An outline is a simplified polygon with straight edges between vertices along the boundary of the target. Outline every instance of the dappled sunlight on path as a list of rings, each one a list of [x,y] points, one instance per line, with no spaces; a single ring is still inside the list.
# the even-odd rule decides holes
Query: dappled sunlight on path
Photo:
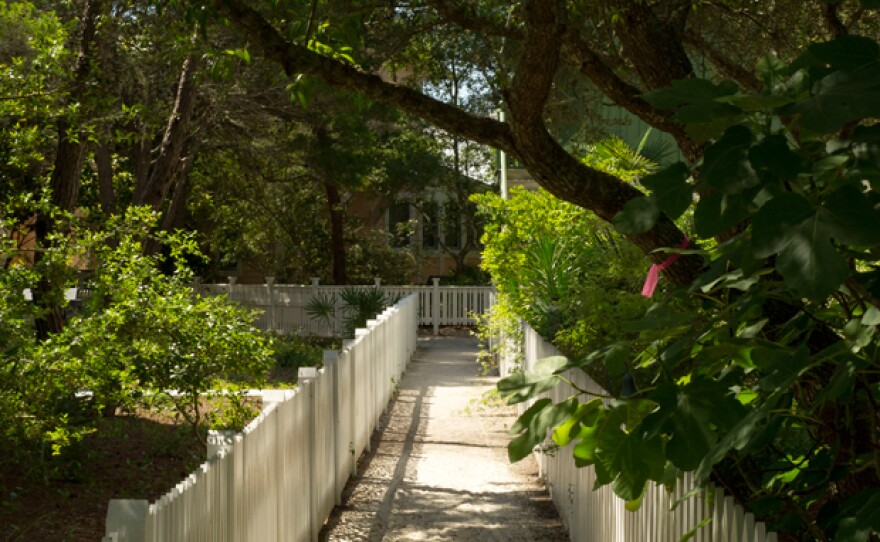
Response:
[[[321,540],[340,541],[452,540],[461,541],[565,541],[567,536],[531,459],[516,465],[509,465],[506,454],[507,429],[515,418],[513,410],[505,406],[481,404],[480,399],[494,384],[495,378],[477,376],[476,341],[462,337],[421,338],[415,357],[401,383],[400,392],[373,438],[373,452],[364,457],[358,473],[346,488],[344,504],[335,510],[321,534]]]

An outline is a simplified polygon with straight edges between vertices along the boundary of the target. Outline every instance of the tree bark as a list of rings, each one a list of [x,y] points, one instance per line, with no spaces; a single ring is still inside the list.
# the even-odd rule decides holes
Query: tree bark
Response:
[[[485,117],[475,116],[409,88],[388,83],[376,75],[368,74],[342,62],[322,56],[304,47],[289,42],[258,13],[240,0],[215,0],[216,9],[239,27],[256,46],[263,50],[265,56],[278,62],[289,76],[304,73],[318,78],[331,85],[349,90],[415,115],[445,130],[518,156],[538,183],[554,195],[592,211],[609,222],[628,200],[644,195],[632,186],[609,174],[587,167],[566,152],[550,135],[540,120],[547,93],[559,56],[560,38],[565,32],[564,26],[557,23],[557,7],[554,2],[530,2],[526,8],[536,12],[547,8],[554,18],[542,28],[557,33],[548,38],[554,42],[549,53],[545,48],[531,49],[541,43],[528,43],[522,48],[529,61],[518,66],[519,88],[508,93],[508,102],[511,106],[510,125]],[[668,219],[662,217],[651,231],[628,237],[655,262],[663,261],[667,256],[653,250],[678,246],[685,235]],[[674,284],[690,284],[703,265],[702,257],[686,254],[663,272]],[[526,75],[521,71],[534,65],[536,72],[544,75],[536,85],[528,83],[536,75]],[[533,20],[530,34],[535,42],[543,40],[543,32],[535,32]],[[543,65],[545,60],[552,64],[553,70]]]
[[[344,234],[344,214],[342,206],[342,200],[337,186],[333,180],[325,177],[323,183],[327,199],[328,212],[330,231],[330,241],[332,268],[332,275],[334,284],[341,285],[347,284],[346,253]]]
[[[105,215],[109,216],[116,213],[116,195],[113,183],[113,170],[110,145],[108,141],[103,141],[95,147],[94,156],[98,186],[98,195],[101,208]]]
[[[56,123],[58,138],[53,168],[50,178],[51,203],[61,211],[73,212],[77,206],[85,148],[86,134],[78,127],[76,120],[61,116]],[[97,22],[102,6],[100,0],[87,0],[83,8],[80,29],[77,58],[73,71],[73,78],[66,102],[88,103],[88,80],[92,71]],[[50,295],[54,272],[46,271],[33,290],[33,302],[42,309],[42,314],[34,320],[38,339],[43,339],[62,330],[65,324],[64,311]],[[50,215],[40,213],[36,216],[34,228],[37,247],[46,247],[49,243],[49,236],[58,226]],[[37,250],[34,257],[35,267],[42,259],[41,251]]]
[[[133,201],[134,205],[146,205],[158,210],[165,200],[179,170],[182,151],[189,129],[197,92],[194,79],[199,63],[195,56],[191,55],[184,62],[182,66],[174,105],[167,124],[157,158],[150,174],[143,185],[136,186]]]

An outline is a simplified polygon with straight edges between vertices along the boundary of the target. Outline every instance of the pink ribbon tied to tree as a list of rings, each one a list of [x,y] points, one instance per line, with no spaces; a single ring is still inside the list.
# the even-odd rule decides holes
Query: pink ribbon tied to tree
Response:
[[[660,272],[671,266],[681,255],[680,253],[674,253],[659,264],[653,264],[649,270],[647,277],[642,290],[642,295],[649,298],[653,297],[659,278]],[[689,243],[689,239],[686,235],[683,240],[678,249],[684,249],[688,247]]]

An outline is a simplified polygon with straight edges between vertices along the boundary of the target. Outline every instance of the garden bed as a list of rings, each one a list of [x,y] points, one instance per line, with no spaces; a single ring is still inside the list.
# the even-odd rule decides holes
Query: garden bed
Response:
[[[182,423],[168,410],[142,409],[132,413],[120,413],[116,416],[99,420],[97,430],[66,450],[62,458],[49,459],[41,474],[36,468],[4,460],[0,470],[0,542],[39,540],[73,542],[95,542],[103,538],[108,503],[110,499],[121,498],[158,499],[205,461],[206,449],[204,441],[196,441],[190,426]],[[250,401],[255,413],[259,412],[260,400],[256,398]]]

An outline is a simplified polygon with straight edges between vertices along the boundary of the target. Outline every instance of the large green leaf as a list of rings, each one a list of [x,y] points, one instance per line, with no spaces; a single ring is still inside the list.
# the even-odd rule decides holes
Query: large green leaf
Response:
[[[724,81],[717,85],[705,79],[693,78],[674,81],[670,87],[650,92],[642,96],[650,103],[661,109],[675,111],[674,119],[685,124],[685,129],[691,137],[698,141],[704,141],[716,137],[729,126],[739,121],[742,117],[742,110],[728,103],[723,103],[717,99],[735,94],[738,90],[737,85],[730,81]]]
[[[678,162],[656,173],[646,176],[640,182],[650,190],[660,209],[670,218],[674,220],[683,214],[693,201],[693,188],[687,181],[690,176],[690,171],[686,164]]]
[[[720,139],[706,148],[700,177],[710,189],[726,194],[732,194],[740,192],[745,189],[759,184],[759,179],[749,159],[749,150],[752,144],[752,132],[745,126],[738,125],[727,129]]]
[[[667,457],[680,469],[691,470],[697,468],[716,440],[714,430],[719,429],[723,431],[736,425],[746,412],[743,406],[722,383],[704,378],[698,378],[683,387],[669,382],[659,385],[649,396],[659,404],[657,411],[644,420],[643,425],[650,435],[664,433],[671,436],[666,448]]]
[[[500,395],[507,398],[510,405],[525,401],[553,388],[559,381],[556,373],[565,369],[569,364],[569,360],[561,355],[543,359],[536,363],[534,370],[515,373],[510,376],[500,380],[497,385]]]
[[[752,244],[755,256],[761,258],[766,258],[783,250],[789,242],[789,230],[799,225],[816,213],[816,209],[802,196],[792,193],[785,193],[774,198],[761,207],[753,218],[752,237]]]
[[[614,226],[621,234],[629,234],[642,233],[648,231],[655,225],[660,213],[660,209],[655,199],[650,197],[638,197],[629,201],[625,204],[624,209],[614,216],[613,221]]]
[[[616,495],[627,501],[632,501],[639,498],[649,480],[660,481],[664,474],[664,468],[666,461],[663,450],[663,442],[661,438],[643,439],[631,433],[626,435],[618,448],[609,451],[614,458],[613,464],[618,473],[612,485],[612,489]]]
[[[695,473],[698,480],[705,480],[712,471],[712,467],[719,462],[732,450],[739,450],[746,446],[758,429],[761,421],[768,416],[771,407],[770,403],[763,402],[760,407],[750,411],[735,425],[727,431],[703,457]]]
[[[733,81],[724,81],[717,85],[706,79],[691,78],[674,81],[670,87],[660,89],[644,94],[643,98],[652,105],[660,109],[671,110],[684,106],[702,103],[713,103],[716,98],[734,94],[738,91],[738,87]]]
[[[766,138],[749,150],[748,157],[753,168],[764,182],[772,181],[781,182],[794,180],[802,169],[801,158],[790,149],[785,137],[781,135],[774,135]]]
[[[833,69],[854,69],[880,60],[880,47],[873,39],[855,35],[849,35],[840,37],[828,42],[811,44],[800,60],[801,64],[822,67],[829,67]]]
[[[845,185],[834,192],[824,201],[823,208],[828,213],[825,217],[834,238],[840,242],[856,246],[870,247],[880,244],[880,213],[865,193],[852,185]]]
[[[586,403],[578,405],[576,410],[570,417],[555,428],[552,435],[553,441],[560,446],[566,446],[574,440],[578,438],[582,431],[582,427],[592,427],[598,419],[602,405],[601,399],[597,398]]]
[[[836,132],[849,122],[860,119],[880,116],[880,62],[875,62],[855,69],[835,71],[824,77],[814,85],[811,98],[783,110],[785,114],[800,114],[798,123],[801,128],[820,134]]]
[[[835,519],[837,526],[834,538],[835,542],[867,542],[872,534],[880,533],[880,492],[880,488],[870,488],[845,501]]]
[[[789,232],[789,244],[780,253],[776,263],[776,267],[787,283],[802,296],[817,300],[821,300],[836,292],[849,274],[849,268],[846,261],[831,243],[830,235],[817,214]]]
[[[745,193],[729,195],[714,193],[700,199],[695,209],[694,216],[694,229],[702,237],[708,238],[713,237],[735,226],[747,218],[749,214],[748,205],[751,198]]]
[[[576,398],[573,397],[561,403],[553,404],[550,399],[544,398],[537,401],[519,417],[510,430],[511,434],[520,434],[508,444],[508,454],[510,462],[516,462],[528,456],[536,446],[546,439],[549,431],[566,420],[576,411],[578,404]]]
[[[832,236],[844,226],[834,219],[829,210],[820,211],[799,195],[788,193],[775,198],[763,206],[754,217],[752,235],[753,248],[756,256],[763,257],[778,254],[776,266],[788,285],[804,297],[823,299],[836,291],[849,274],[848,265],[831,242]]]

